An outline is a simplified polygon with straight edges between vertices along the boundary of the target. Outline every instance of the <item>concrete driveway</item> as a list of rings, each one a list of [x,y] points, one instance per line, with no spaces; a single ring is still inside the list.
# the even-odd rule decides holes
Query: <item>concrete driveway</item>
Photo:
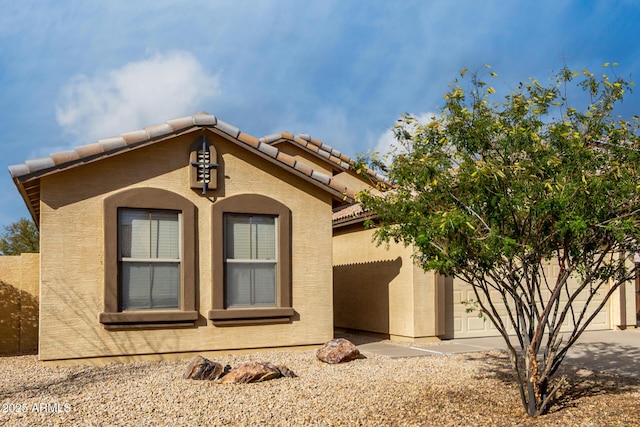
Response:
[[[640,378],[640,329],[636,328],[622,331],[618,330],[593,331],[585,332],[569,351],[565,359],[566,363],[591,370],[607,372],[628,377]],[[491,337],[487,338],[474,338],[447,340],[432,345],[422,344],[418,346],[395,345],[385,341],[377,341],[373,340],[361,343],[358,347],[364,354],[368,352],[394,358],[399,357],[415,357],[477,352],[495,350],[506,350],[506,345],[501,337]]]

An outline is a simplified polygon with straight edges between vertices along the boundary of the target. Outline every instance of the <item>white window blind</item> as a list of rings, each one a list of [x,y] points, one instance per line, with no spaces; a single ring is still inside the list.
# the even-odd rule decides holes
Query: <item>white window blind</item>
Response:
[[[119,220],[120,233],[119,238],[121,273],[121,310],[128,310],[168,308],[179,308],[181,248],[180,224],[181,218],[180,212],[133,210],[121,210]]]
[[[225,214],[225,291],[227,307],[268,306],[276,306],[277,258],[277,217],[262,215],[251,215]]]

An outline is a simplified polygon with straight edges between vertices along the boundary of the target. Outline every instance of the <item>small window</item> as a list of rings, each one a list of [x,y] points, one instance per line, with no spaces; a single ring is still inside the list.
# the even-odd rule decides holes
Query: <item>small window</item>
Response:
[[[106,329],[162,327],[193,325],[199,315],[196,307],[196,279],[197,263],[195,253],[196,208],[190,201],[177,194],[158,188],[133,188],[113,194],[104,200],[104,311],[99,315],[99,319]]]
[[[266,196],[254,194],[242,194],[224,198],[213,204],[212,213],[213,258],[212,263],[213,275],[212,308],[209,312],[209,318],[217,326],[269,323],[285,323],[293,321],[295,314],[292,304],[291,243],[291,211],[282,203]]]
[[[160,309],[177,309],[180,305],[179,297],[180,285],[181,251],[180,245],[181,239],[180,232],[181,214],[176,212],[121,209],[119,219],[119,256],[121,276],[121,310]]]
[[[225,214],[225,296],[227,308],[242,307],[275,307],[277,303],[277,263],[276,230],[277,220],[274,216],[256,215]]]

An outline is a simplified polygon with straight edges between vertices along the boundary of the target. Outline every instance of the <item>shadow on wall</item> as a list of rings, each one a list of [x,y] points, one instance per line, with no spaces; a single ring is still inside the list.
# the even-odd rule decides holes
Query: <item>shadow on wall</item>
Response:
[[[0,281],[0,355],[23,353],[37,353],[38,331],[38,301],[36,297],[3,281]]]
[[[392,282],[398,275],[402,266],[402,258],[391,260],[333,266],[334,323],[335,327],[389,334],[389,288]]]

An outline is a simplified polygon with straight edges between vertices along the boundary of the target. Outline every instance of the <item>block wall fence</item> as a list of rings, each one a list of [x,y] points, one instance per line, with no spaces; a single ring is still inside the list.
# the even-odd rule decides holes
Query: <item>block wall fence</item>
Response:
[[[39,281],[40,255],[28,253],[17,256],[0,256],[0,354],[35,353],[38,347],[39,296]]]

